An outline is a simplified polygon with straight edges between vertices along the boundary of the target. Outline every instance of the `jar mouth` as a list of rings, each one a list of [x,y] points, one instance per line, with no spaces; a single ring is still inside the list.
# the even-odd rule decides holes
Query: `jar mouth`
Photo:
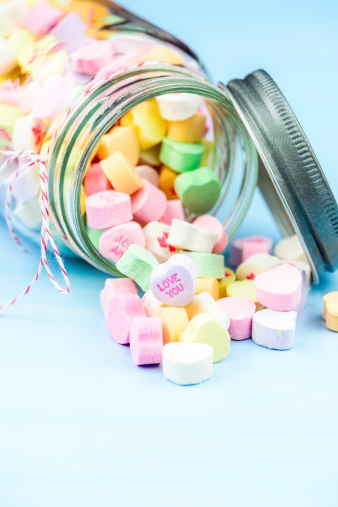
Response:
[[[54,144],[49,163],[49,188],[51,208],[62,234],[67,237],[70,247],[96,267],[111,274],[121,276],[116,267],[114,262],[102,256],[89,238],[80,205],[81,187],[85,171],[101,138],[114,124],[117,120],[132,108],[145,101],[160,95],[172,93],[187,93],[199,95],[206,105],[211,116],[214,129],[215,141],[212,154],[213,168],[222,184],[222,193],[211,213],[221,220],[230,239],[234,236],[249,207],[257,181],[258,168],[256,152],[250,139],[230,100],[222,89],[210,83],[203,77],[183,68],[164,64],[149,65],[131,68],[96,85],[79,102],[67,117]],[[189,212],[186,219],[190,221],[196,216]]]

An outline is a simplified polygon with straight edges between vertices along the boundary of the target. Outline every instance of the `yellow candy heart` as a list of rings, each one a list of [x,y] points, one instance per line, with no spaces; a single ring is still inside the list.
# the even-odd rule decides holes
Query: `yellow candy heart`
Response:
[[[134,61],[139,63],[148,62],[162,62],[167,63],[173,65],[182,65],[185,59],[178,53],[173,51],[162,45],[158,45],[147,53],[136,59]]]
[[[230,269],[226,267],[225,266],[224,273],[224,278],[223,278],[219,280],[219,298],[223,298],[227,296],[227,292],[226,291],[228,286],[236,281],[236,277],[234,272]]]
[[[253,301],[256,305],[256,310],[259,311],[264,308],[257,300],[255,287],[254,280],[245,280],[241,281],[236,281],[226,287],[227,296],[237,297],[241,297],[249,299]]]
[[[228,330],[220,322],[210,315],[205,313],[201,313],[192,318],[188,326],[179,339],[180,342],[191,343],[203,343],[209,345],[213,348],[213,363],[217,362],[223,359],[230,351],[230,336]]]
[[[20,61],[22,54],[29,50],[29,48],[32,48],[36,42],[36,40],[32,34],[28,30],[18,27],[16,27],[8,37],[8,41],[13,49],[15,55],[18,60],[20,65]]]
[[[167,129],[166,121],[161,118],[157,104],[155,99],[151,99],[136,106],[123,116],[121,118],[120,122],[121,126],[130,126],[134,128],[139,140],[141,150],[146,150],[156,145],[161,142],[166,133],[166,127]]]

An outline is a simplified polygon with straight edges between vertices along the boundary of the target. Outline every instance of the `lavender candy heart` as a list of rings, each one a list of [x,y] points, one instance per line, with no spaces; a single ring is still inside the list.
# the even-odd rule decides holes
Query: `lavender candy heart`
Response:
[[[84,35],[85,30],[88,28],[81,18],[76,12],[71,12],[62,19],[59,22],[49,33],[49,35],[53,35],[58,41],[58,43],[62,44],[62,49],[63,49],[70,53],[75,51],[86,44],[88,44],[92,39]]]
[[[180,254],[175,254],[166,262],[155,267],[153,270],[150,281],[150,289],[153,295],[162,303],[172,306],[184,306],[190,303],[194,295],[197,283],[197,270],[194,262],[187,256]]]
[[[264,347],[277,350],[287,350],[293,347],[297,315],[295,311],[287,311],[283,312],[267,309],[263,309],[263,310],[255,313],[253,317],[252,330],[252,339],[257,344]]]

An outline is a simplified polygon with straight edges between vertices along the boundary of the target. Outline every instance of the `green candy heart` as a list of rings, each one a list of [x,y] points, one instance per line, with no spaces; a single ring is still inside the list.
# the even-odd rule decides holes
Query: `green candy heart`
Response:
[[[174,185],[176,193],[180,198],[184,206],[189,210],[200,215],[204,214],[210,211],[218,201],[222,188],[221,184],[210,167],[204,167],[179,175],[176,179]]]
[[[197,277],[205,277],[216,278],[221,279],[224,275],[224,256],[222,255],[209,253],[191,252],[181,252],[185,255],[191,258],[194,262],[196,266],[197,272]]]
[[[198,168],[201,162],[205,148],[202,143],[190,143],[174,141],[165,137],[163,139],[159,157],[162,163],[173,170],[180,173],[187,171],[191,171]]]
[[[135,281],[141,288],[145,292],[150,289],[150,278],[153,270],[159,263],[157,259],[147,250],[136,244],[131,244],[119,260],[117,261],[116,266],[121,273]]]

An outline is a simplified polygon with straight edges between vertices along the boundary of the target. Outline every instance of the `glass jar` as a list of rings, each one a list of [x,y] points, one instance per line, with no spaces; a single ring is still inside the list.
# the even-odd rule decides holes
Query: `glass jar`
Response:
[[[191,49],[173,36],[111,2],[103,0],[97,2],[98,10],[93,15],[87,0],[73,0],[68,8],[95,18],[95,34],[101,33],[99,38],[110,39],[118,47],[120,40],[129,41],[131,48],[149,43],[153,47],[154,43],[164,45],[181,55],[184,61],[181,67],[151,62],[141,66],[135,65],[99,81],[91,87],[91,91],[78,100],[58,129],[48,161],[50,211],[53,223],[62,243],[68,245],[66,251],[72,251],[99,269],[114,275],[120,275],[114,263],[101,255],[89,238],[81,210],[81,186],[85,171],[100,139],[124,113],[142,102],[163,94],[183,92],[199,95],[203,99],[211,117],[214,140],[207,161],[223,185],[219,200],[211,211],[224,225],[230,239],[235,235],[249,208],[257,182],[259,164],[260,168],[260,186],[284,235],[298,233],[316,279],[323,269],[334,270],[338,263],[338,242],[330,240],[327,247],[327,238],[338,239],[338,215],[337,206],[318,163],[295,117],[276,85],[264,71],[253,73],[244,80],[233,80],[227,87],[222,84],[213,85],[203,64]],[[314,186],[319,177],[323,185],[332,207],[320,207],[322,199]],[[16,219],[15,224],[18,231],[40,242],[39,232],[25,229]],[[310,196],[309,202],[304,198],[298,181],[292,178],[300,174]],[[317,218],[325,212],[326,221],[319,224]],[[188,212],[187,220],[192,220],[195,216]]]
[[[211,212],[222,221],[230,239],[234,236],[245,216],[250,205],[257,182],[257,156],[253,145],[230,101],[222,91],[203,78],[183,68],[166,65],[152,65],[129,70],[101,84],[79,103],[65,123],[58,136],[49,160],[49,189],[51,209],[62,237],[66,238],[70,248],[96,267],[112,274],[119,274],[113,262],[103,257],[89,239],[80,207],[81,185],[88,162],[100,139],[124,113],[144,101],[165,93],[183,92],[197,94],[204,98],[213,120],[216,142],[209,155],[209,164],[214,170],[222,184],[221,197]],[[195,216],[188,212],[187,220],[192,220]]]

